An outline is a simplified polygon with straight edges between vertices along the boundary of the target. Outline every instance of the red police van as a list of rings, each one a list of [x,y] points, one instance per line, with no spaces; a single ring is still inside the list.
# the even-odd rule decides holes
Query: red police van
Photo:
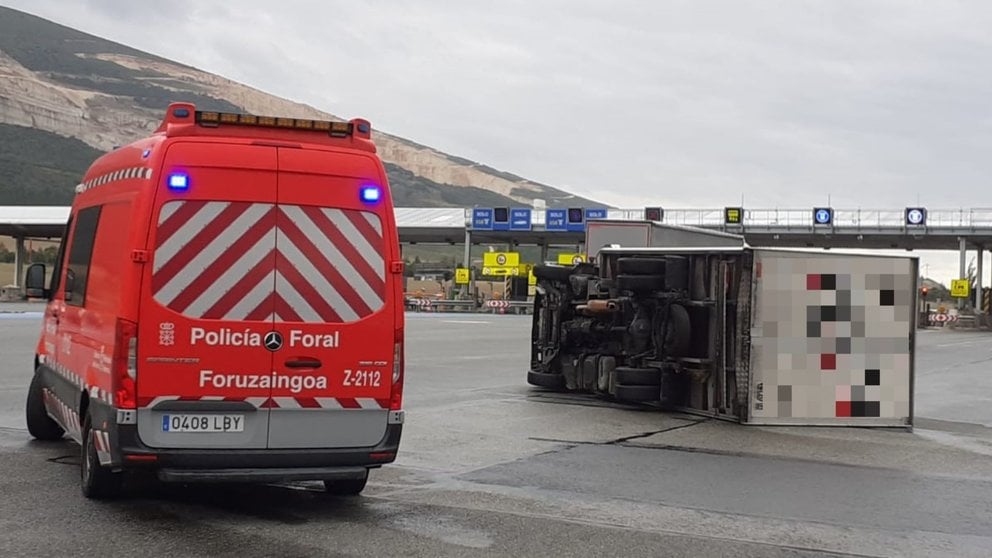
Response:
[[[81,444],[81,487],[88,498],[110,497],[119,492],[124,471],[151,470],[163,481],[261,481],[323,480],[328,493],[356,494],[364,490],[369,470],[395,460],[402,428],[403,334],[402,264],[389,187],[366,120],[336,122],[199,111],[191,104],[175,103],[154,135],[97,158],[79,186],[49,286],[43,264],[32,265],[26,272],[28,295],[48,297],[26,408],[27,425],[33,437],[49,441],[67,435]]]

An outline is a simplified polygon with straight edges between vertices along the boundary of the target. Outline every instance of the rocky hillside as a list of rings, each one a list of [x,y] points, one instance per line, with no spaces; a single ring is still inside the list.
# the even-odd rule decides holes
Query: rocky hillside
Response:
[[[173,101],[192,101],[200,108],[332,120],[342,119],[313,107],[273,96],[239,83],[53,23],[19,11],[0,7],[0,204],[64,204],[71,198],[71,189],[94,153],[105,151],[147,134],[157,126],[167,105]],[[398,206],[459,206],[507,204],[529,205],[536,199],[543,199],[549,207],[593,203],[568,193],[376,130],[373,135],[386,166]],[[52,153],[63,155],[53,161]]]

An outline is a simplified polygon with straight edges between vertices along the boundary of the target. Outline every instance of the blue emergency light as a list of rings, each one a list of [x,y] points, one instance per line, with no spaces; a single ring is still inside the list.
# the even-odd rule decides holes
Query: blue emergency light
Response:
[[[183,173],[174,173],[169,175],[168,182],[168,188],[175,190],[184,190],[188,189],[189,183],[189,178],[187,174]]]
[[[381,190],[376,186],[366,186],[361,189],[360,196],[362,201],[369,203],[379,202],[381,195]]]

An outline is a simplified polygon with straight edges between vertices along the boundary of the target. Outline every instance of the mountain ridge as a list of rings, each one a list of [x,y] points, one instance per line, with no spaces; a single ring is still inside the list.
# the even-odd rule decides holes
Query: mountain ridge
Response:
[[[281,98],[244,84],[13,9],[0,6],[0,123],[78,140],[99,151],[106,151],[147,135],[157,127],[169,102],[188,101],[203,109],[341,121],[341,117],[312,106]],[[540,199],[549,207],[604,205],[475,161],[448,154],[412,140],[374,129],[374,141],[386,166],[395,195],[409,204],[425,206],[470,206],[480,204],[531,205]],[[38,173],[25,173],[25,168],[33,166],[20,159],[12,162],[7,149],[0,146],[0,183],[15,180],[44,184]],[[51,138],[52,146],[62,143]],[[18,129],[7,129],[7,136]]]

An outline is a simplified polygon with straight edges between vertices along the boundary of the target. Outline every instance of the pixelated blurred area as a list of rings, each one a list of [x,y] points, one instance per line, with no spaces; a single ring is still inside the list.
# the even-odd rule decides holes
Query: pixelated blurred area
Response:
[[[760,327],[752,364],[755,385],[760,386],[761,396],[752,409],[753,417],[793,419],[858,418],[901,419],[909,417],[911,380],[910,337],[915,289],[913,261],[908,258],[885,258],[839,255],[831,257],[804,258],[802,253],[759,251],[761,271],[757,286],[758,291],[755,321]]]

